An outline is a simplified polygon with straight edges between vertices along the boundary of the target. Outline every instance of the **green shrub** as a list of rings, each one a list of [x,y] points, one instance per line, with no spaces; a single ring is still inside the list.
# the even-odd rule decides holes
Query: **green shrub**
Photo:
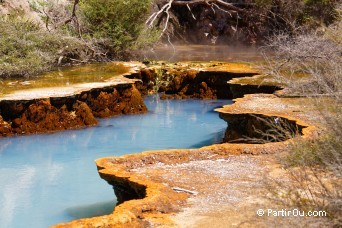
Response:
[[[19,17],[15,14],[10,16],[0,17],[0,31],[2,31],[0,35],[0,77],[23,76],[27,76],[39,73],[48,70],[57,64],[58,60],[61,56],[65,57],[82,58],[86,55],[85,51],[87,49],[83,43],[72,37],[66,37],[59,33],[53,32],[42,31],[42,29],[31,21]]]
[[[263,30],[267,34],[273,34],[282,31],[286,33],[296,34],[299,32],[304,30],[309,31],[323,25],[328,25],[336,21],[338,2],[337,0],[267,0],[255,0],[255,6],[251,11],[252,19],[257,22],[256,26],[259,30]]]
[[[338,1],[334,0],[304,0],[305,5],[303,18],[307,18],[306,19],[311,21],[311,23],[325,24],[327,25],[333,22],[333,21],[336,16],[335,6]]]
[[[123,0],[85,0],[80,2],[80,12],[82,16],[82,19],[85,32],[89,34],[94,38],[100,40],[103,44],[111,49],[115,53],[135,47],[140,46],[136,43],[142,41],[144,42],[149,42],[147,38],[139,39],[144,31],[144,24],[152,2],[151,0],[129,0],[131,1]]]

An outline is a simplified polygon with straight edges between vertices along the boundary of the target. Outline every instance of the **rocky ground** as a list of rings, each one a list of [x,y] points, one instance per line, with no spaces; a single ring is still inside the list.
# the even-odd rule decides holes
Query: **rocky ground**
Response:
[[[215,159],[215,156],[208,160],[191,161],[187,163],[168,165],[158,164],[138,169],[137,172],[142,172],[149,178],[158,180],[171,187],[179,187],[193,192],[187,202],[184,208],[178,213],[171,216],[171,220],[175,223],[174,227],[263,227],[276,226],[280,227],[293,226],[305,226],[314,224],[318,227],[325,222],[316,218],[312,219],[305,219],[292,217],[277,217],[267,216],[267,212],[263,217],[256,214],[259,209],[267,211],[267,209],[280,210],[287,207],[281,205],[276,200],[272,200],[273,194],[271,189],[267,188],[275,181],[290,182],[284,169],[277,165],[273,156],[240,156],[232,155],[225,158]],[[157,179],[154,173],[159,174]]]

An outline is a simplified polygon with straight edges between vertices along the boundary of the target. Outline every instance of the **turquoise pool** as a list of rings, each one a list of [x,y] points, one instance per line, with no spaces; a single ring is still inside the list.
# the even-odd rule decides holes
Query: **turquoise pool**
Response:
[[[100,120],[99,126],[77,130],[71,130],[52,134],[24,136],[8,138],[0,138],[0,227],[5,228],[30,227],[41,228],[79,218],[111,213],[116,202],[115,196],[111,186],[99,177],[94,161],[97,158],[115,155],[115,156],[149,150],[175,148],[196,148],[218,142],[222,139],[227,124],[212,109],[232,102],[228,100],[160,100],[157,95],[145,97],[145,102],[149,110],[148,114],[123,116]]]

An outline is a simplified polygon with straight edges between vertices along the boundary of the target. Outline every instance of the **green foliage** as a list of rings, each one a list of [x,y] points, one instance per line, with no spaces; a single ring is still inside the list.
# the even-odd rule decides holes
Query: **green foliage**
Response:
[[[332,23],[334,19],[336,16],[335,6],[336,0],[305,0],[304,2],[304,6],[303,13],[301,16],[304,23],[316,24],[320,25],[323,24],[327,24],[325,25]]]
[[[2,31],[0,35],[0,77],[18,76],[19,75],[26,76],[36,74],[49,69],[56,64],[60,56],[67,56],[75,58],[81,57],[84,53],[82,52],[86,49],[82,43],[74,38],[70,37],[64,37],[63,35],[56,33],[50,33],[45,31],[41,31],[41,28],[31,21],[20,17],[16,13],[5,17],[0,17],[0,31]]]
[[[304,28],[305,29],[314,29],[322,25],[328,25],[333,22],[336,18],[336,9],[338,1],[336,0],[276,0],[278,1],[270,0],[256,0],[255,2],[256,6],[254,10],[257,15],[267,15],[267,17],[261,17],[261,20],[264,20],[262,25],[261,23],[258,27],[266,26],[265,30],[271,32],[283,31],[295,33],[300,26],[302,32]],[[259,18],[254,18],[257,20]]]
[[[151,0],[129,0],[131,1],[123,0],[85,0],[80,2],[80,8],[86,32],[95,38],[104,40],[105,45],[110,47],[114,52],[118,52],[135,47],[140,46],[136,43],[143,42],[149,42],[150,38],[146,38],[146,33],[143,39],[140,38],[144,30],[144,22],[151,6]]]
[[[272,6],[272,4],[273,0],[255,0],[255,4],[260,7],[261,6]]]

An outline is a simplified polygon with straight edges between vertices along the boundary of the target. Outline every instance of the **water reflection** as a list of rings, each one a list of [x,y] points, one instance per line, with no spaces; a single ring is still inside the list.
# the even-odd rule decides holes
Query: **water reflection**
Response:
[[[29,191],[33,184],[33,181],[36,171],[35,167],[25,166],[17,170],[7,169],[0,173],[0,179],[5,181],[2,181],[3,187],[3,197],[1,201],[0,215],[0,219],[2,226],[0,227],[11,227],[10,225],[12,220],[15,219],[15,214],[16,210],[21,209],[17,207],[19,205],[24,208],[28,208],[32,203],[30,200],[32,192]],[[13,173],[12,177],[3,174],[9,173]]]
[[[168,45],[163,45],[143,53],[146,59],[159,60],[169,61],[173,62],[184,61],[244,61],[261,61],[262,57],[258,48],[254,46],[247,47],[242,45],[229,46],[217,45],[178,45],[174,46]]]

